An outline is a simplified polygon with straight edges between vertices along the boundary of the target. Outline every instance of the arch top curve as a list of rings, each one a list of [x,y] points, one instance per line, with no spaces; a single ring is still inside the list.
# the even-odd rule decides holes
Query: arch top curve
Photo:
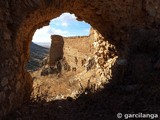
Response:
[[[145,21],[142,17],[138,17],[141,15],[142,16],[145,14],[139,6],[142,6],[142,0],[136,2],[137,6],[133,7],[132,7],[134,3],[135,0],[127,0],[126,2],[122,1],[118,1],[112,0],[108,1],[104,0],[98,1],[100,0],[26,0],[24,1],[19,0],[15,1],[11,1],[12,6],[11,6],[17,16],[14,21],[18,21],[17,25],[18,32],[25,31],[27,32],[21,34],[26,36],[25,33],[28,33],[34,29],[32,28],[38,28],[45,25],[46,23],[48,24],[50,20],[61,15],[61,14],[65,12],[74,13],[77,17],[78,20],[83,20],[90,24],[102,34],[106,37],[115,39],[116,34],[123,34],[121,33],[126,31],[121,28],[124,28],[132,26],[143,26],[143,25],[139,23],[145,23],[146,19]],[[17,9],[16,4],[20,4],[20,5]],[[137,9],[136,12],[132,10]]]
[[[48,25],[51,19],[58,17],[63,13],[67,12],[75,14],[78,20],[83,20],[87,22],[93,26],[95,28],[100,25],[98,21],[102,18],[97,14],[95,14],[96,10],[97,9],[92,6],[88,7],[85,6],[90,2],[83,1],[79,1],[69,0],[71,1],[63,0],[49,0],[51,1],[46,4],[46,0],[43,0],[39,1],[38,6],[36,2],[36,1],[27,0],[29,1],[27,2],[25,1],[18,11],[20,11],[20,12],[18,15],[20,16],[16,18],[20,21],[17,27],[16,41],[19,42],[17,43],[23,42],[23,44],[21,48],[25,54],[25,55],[28,60],[29,56],[29,50],[28,48],[31,41],[34,33],[37,29],[42,27],[43,26]],[[23,11],[25,12],[23,14],[19,14]],[[27,5],[29,8],[26,9]],[[24,9],[23,6],[26,6]],[[97,19],[92,19],[95,18]],[[101,28],[103,27],[98,27]]]
[[[32,39],[32,37],[36,29],[40,28],[43,26],[48,25],[50,20],[59,16],[63,13],[66,12],[73,13],[77,16],[77,20],[83,20],[90,24],[93,28],[97,30],[103,37],[111,43],[117,46],[117,45],[121,43],[123,45],[126,40],[128,41],[128,37],[130,33],[131,30],[135,28],[143,28],[147,25],[151,23],[149,22],[148,21],[148,17],[144,16],[146,15],[146,11],[144,5],[148,6],[141,0],[135,2],[135,0],[120,1],[112,0],[108,1],[104,0],[98,1],[100,0],[26,0],[24,1],[18,0],[16,1],[11,1],[10,5],[12,4],[11,8],[14,12],[16,14],[12,14],[13,21],[15,26],[15,39],[17,43],[19,43],[23,42],[24,44],[19,45],[23,52],[24,52],[27,59],[29,58],[29,51],[28,47]],[[20,5],[17,9],[16,4]],[[134,8],[133,4],[135,4]]]

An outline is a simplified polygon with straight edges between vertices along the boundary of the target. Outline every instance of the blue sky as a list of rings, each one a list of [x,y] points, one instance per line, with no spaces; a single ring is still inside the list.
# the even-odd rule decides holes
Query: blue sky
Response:
[[[83,21],[78,21],[76,20],[76,16],[73,14],[67,13],[63,13],[62,15],[56,18],[51,20],[49,26],[44,26],[43,28],[39,29],[37,29],[32,39],[33,42],[51,42],[50,36],[53,35],[61,35],[65,37],[70,36],[80,36],[89,35],[90,28],[91,26],[87,23]]]

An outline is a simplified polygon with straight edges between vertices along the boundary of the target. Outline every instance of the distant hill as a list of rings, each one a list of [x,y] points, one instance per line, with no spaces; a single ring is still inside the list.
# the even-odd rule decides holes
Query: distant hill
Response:
[[[50,48],[51,44],[50,42],[36,42],[36,44],[42,46],[46,48]]]
[[[38,45],[32,42],[30,46],[30,60],[26,66],[26,69],[32,71],[34,71],[40,67],[41,67],[41,63],[44,58],[49,54],[49,48],[46,48]]]

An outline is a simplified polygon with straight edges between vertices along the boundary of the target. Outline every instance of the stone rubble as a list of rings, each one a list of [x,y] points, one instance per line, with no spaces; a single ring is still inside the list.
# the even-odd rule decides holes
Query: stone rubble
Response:
[[[93,45],[95,49],[95,53],[94,51],[95,56],[94,56],[96,64],[97,71],[96,74],[98,76],[100,76],[99,83],[99,84],[103,84],[100,82],[106,82],[112,78],[112,71],[111,69],[117,59],[118,58],[117,53],[115,46],[114,46],[110,44],[109,43],[109,42],[105,40],[103,36],[95,30],[94,31],[94,36],[95,40],[93,44]],[[114,51],[110,51],[111,48]]]

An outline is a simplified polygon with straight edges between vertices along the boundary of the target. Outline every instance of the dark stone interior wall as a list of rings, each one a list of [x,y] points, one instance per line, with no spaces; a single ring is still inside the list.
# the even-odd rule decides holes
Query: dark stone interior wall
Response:
[[[18,107],[26,100],[29,93],[31,89],[32,84],[30,76],[25,70],[24,66],[28,59],[29,61],[29,46],[33,35],[36,29],[48,24],[50,20],[58,16],[64,12],[68,12],[75,13],[79,20],[84,20],[92,25],[92,27],[98,30],[106,40],[115,45],[118,52],[118,62],[122,63],[127,60],[127,65],[125,64],[114,66],[116,73],[114,78],[121,77],[121,82],[130,84],[135,83],[140,80],[151,76],[149,73],[156,71],[155,75],[160,73],[155,70],[159,69],[158,65],[160,57],[159,53],[160,35],[159,36],[160,20],[160,1],[158,0],[22,0],[1,0],[0,3],[0,117],[5,115],[11,111]],[[124,68],[124,72],[120,69]]]

